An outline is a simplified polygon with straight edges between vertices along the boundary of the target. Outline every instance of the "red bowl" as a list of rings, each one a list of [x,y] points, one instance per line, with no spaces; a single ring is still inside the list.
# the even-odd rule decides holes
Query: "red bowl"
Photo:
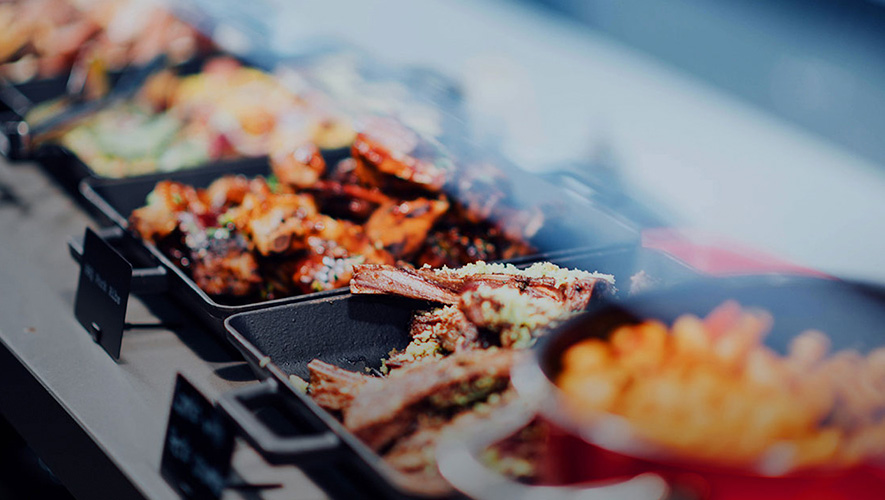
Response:
[[[820,329],[830,337],[834,350],[852,348],[864,352],[885,344],[885,289],[877,286],[814,278],[769,276],[735,278],[707,281],[683,288],[653,293],[618,303],[602,304],[547,336],[536,349],[532,360],[514,371],[513,382],[520,394],[537,402],[540,414],[551,426],[548,452],[540,468],[546,484],[560,485],[615,480],[652,472],[666,479],[673,491],[693,497],[717,500],[748,499],[885,499],[885,469],[879,464],[864,464],[848,468],[808,469],[781,474],[767,473],[755,463],[740,468],[690,459],[634,437],[622,417],[603,415],[591,425],[576,422],[563,410],[562,400],[566,397],[552,382],[561,369],[560,358],[567,348],[586,338],[604,338],[619,325],[657,319],[670,324],[681,314],[689,313],[704,316],[724,301],[735,298],[744,307],[760,307],[772,312],[775,324],[765,344],[783,353],[792,337],[809,328]]]
[[[551,428],[545,460],[541,465],[543,483],[554,485],[586,483],[624,479],[650,472],[658,474],[667,481],[673,491],[694,498],[717,500],[743,500],[747,499],[774,500],[790,499],[813,500],[871,500],[885,498],[885,472],[880,468],[865,465],[841,470],[817,470],[779,476],[765,476],[749,470],[744,471],[713,466],[643,458],[616,452],[592,443],[549,421]]]

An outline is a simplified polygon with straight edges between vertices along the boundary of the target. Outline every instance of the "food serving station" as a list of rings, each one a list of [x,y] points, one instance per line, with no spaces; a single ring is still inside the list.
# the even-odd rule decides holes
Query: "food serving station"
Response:
[[[854,258],[826,259],[839,242],[808,249],[800,226],[815,218],[822,231],[833,231],[862,210],[876,228],[885,178],[870,161],[756,110],[606,38],[578,31],[535,7],[494,2],[454,6],[431,1],[419,9],[425,17],[453,24],[489,21],[489,37],[505,41],[504,53],[523,49],[516,32],[546,40],[524,54],[526,68],[592,67],[600,71],[591,121],[618,114],[589,139],[579,155],[548,121],[557,99],[537,99],[577,83],[535,80],[477,39],[476,55],[421,39],[422,66],[390,61],[388,37],[367,39],[354,12],[339,17],[338,40],[322,39],[330,5],[303,11],[273,4],[280,18],[224,16],[199,2],[168,9],[142,2],[72,7],[62,0],[40,0],[67,20],[40,20],[30,3],[4,5],[23,28],[0,68],[3,136],[0,140],[0,414],[39,458],[48,475],[76,498],[745,498],[874,498],[884,485],[885,350],[878,331],[885,305],[875,237],[868,229],[842,228]],[[809,160],[801,183],[779,182],[797,175],[781,159]],[[682,166],[755,144],[701,170]],[[828,186],[831,216],[818,216],[819,186]],[[44,34],[68,28],[74,50]],[[416,8],[393,2],[377,6],[377,15]],[[756,177],[778,186],[771,194],[742,180]],[[471,69],[467,80],[449,77],[456,61]],[[282,18],[303,28],[299,36],[284,33]],[[718,235],[709,229],[716,216],[724,222]],[[721,189],[718,206],[706,196]],[[523,102],[522,116],[506,108]],[[808,208],[803,219],[786,214]]]

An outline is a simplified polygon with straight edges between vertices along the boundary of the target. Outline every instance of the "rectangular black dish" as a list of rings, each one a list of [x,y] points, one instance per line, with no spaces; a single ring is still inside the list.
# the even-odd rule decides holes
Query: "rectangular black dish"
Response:
[[[0,153],[11,160],[25,160],[30,156],[19,139],[23,133],[22,125],[28,112],[38,105],[63,96],[67,93],[68,75],[36,80],[20,84],[13,84],[4,81],[0,83],[0,125],[3,143]],[[113,87],[126,72],[114,72],[108,74],[108,83]]]
[[[15,116],[22,117],[22,112],[28,110],[36,104],[61,96],[66,92],[68,77],[62,76],[51,78],[43,79],[17,84],[13,84],[6,82],[0,83],[0,112],[6,113],[12,111]],[[11,115],[4,115],[5,118]]]
[[[110,179],[95,172],[92,167],[75,153],[62,145],[49,142],[39,146],[32,154],[32,159],[36,160],[62,187],[77,196],[80,181],[87,178],[95,178]],[[201,71],[205,63],[215,57],[232,57],[245,66],[251,66],[240,59],[223,53],[217,52],[204,57],[199,57],[171,67],[177,75],[184,76],[196,74]],[[135,68],[111,75],[112,90],[114,84],[136,74],[145,68]],[[60,93],[49,98],[58,97],[64,93],[63,87]],[[155,62],[154,66],[158,68],[163,66]],[[55,90],[55,85],[46,88]],[[201,168],[201,165],[188,168]],[[6,124],[7,128],[15,124]],[[264,70],[268,68],[257,68]]]
[[[248,441],[271,463],[296,463],[335,498],[410,498],[421,497],[396,484],[396,472],[333,417],[289,383],[289,374],[308,378],[307,363],[316,358],[346,369],[363,372],[367,369],[378,369],[391,350],[404,348],[410,342],[409,325],[415,311],[434,307],[430,303],[397,297],[343,294],[310,300],[294,305],[285,305],[234,315],[225,322],[229,337],[264,382],[224,395],[218,404],[236,423]],[[666,287],[699,278],[697,271],[666,254],[636,246],[626,248],[537,257],[561,266],[613,274],[621,290],[616,296],[627,296],[632,276],[641,271],[654,286]]]
[[[347,289],[339,289],[244,304],[224,303],[208,295],[181,269],[154,245],[144,241],[129,231],[128,218],[132,211],[144,205],[147,196],[159,181],[172,180],[204,188],[220,177],[232,174],[252,177],[271,174],[267,158],[238,160],[211,165],[201,168],[122,179],[85,179],[80,186],[81,194],[102,220],[122,228],[125,237],[135,240],[144,253],[166,271],[168,291],[214,330],[224,334],[223,320],[231,315],[252,310],[345,294]],[[565,255],[578,249],[599,249],[632,248],[639,243],[639,232],[600,209],[582,205],[573,209],[576,216],[568,223],[551,224],[551,230],[539,233],[539,238],[543,238],[541,248],[552,255]],[[543,260],[548,254],[520,258],[519,262]]]
[[[7,142],[1,150],[6,157],[12,160],[29,160],[34,153],[26,150],[21,142],[21,123],[25,121],[26,115],[36,106],[64,96],[68,91],[69,74],[50,78],[34,80],[19,84],[12,84],[8,82],[0,82],[0,124]],[[162,60],[158,59],[145,66],[134,66],[107,73],[107,82],[112,90],[120,83]],[[196,58],[174,65],[172,69],[181,74],[191,74],[197,72],[210,57],[224,55],[224,53],[214,53]]]

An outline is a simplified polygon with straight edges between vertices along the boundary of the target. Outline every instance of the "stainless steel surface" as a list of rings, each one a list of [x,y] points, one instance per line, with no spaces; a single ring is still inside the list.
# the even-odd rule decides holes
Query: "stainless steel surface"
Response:
[[[231,347],[188,318],[162,297],[130,298],[127,322],[142,324],[158,323],[150,308],[168,312],[176,332],[163,328],[139,328],[125,333],[121,361],[116,363],[92,340],[73,317],[73,303],[79,269],[67,252],[66,239],[80,235],[92,220],[34,164],[12,165],[0,162],[0,183],[11,196],[0,196],[0,344],[0,410],[77,498],[101,498],[138,495],[151,499],[176,498],[175,492],[159,475],[163,437],[176,373],[181,372],[212,399],[224,391],[254,382],[252,373]],[[239,445],[234,457],[234,468],[247,482],[284,483],[284,488],[265,491],[261,498],[325,498],[322,492],[294,467],[270,467],[248,447]],[[239,497],[229,492],[225,497]]]

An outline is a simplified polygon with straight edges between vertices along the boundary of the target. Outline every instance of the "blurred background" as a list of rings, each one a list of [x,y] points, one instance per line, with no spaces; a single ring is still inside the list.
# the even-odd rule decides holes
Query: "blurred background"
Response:
[[[864,0],[743,1],[543,0],[292,2],[265,0],[264,6],[208,1],[193,2],[192,9],[217,13],[212,30],[232,46],[292,55],[327,42],[346,42],[387,63],[428,66],[459,82],[477,138],[499,147],[524,168],[537,170],[600,166],[615,170],[635,196],[673,224],[714,240],[723,235],[748,245],[833,274],[885,281],[885,144],[880,139],[885,131],[885,4]]]

